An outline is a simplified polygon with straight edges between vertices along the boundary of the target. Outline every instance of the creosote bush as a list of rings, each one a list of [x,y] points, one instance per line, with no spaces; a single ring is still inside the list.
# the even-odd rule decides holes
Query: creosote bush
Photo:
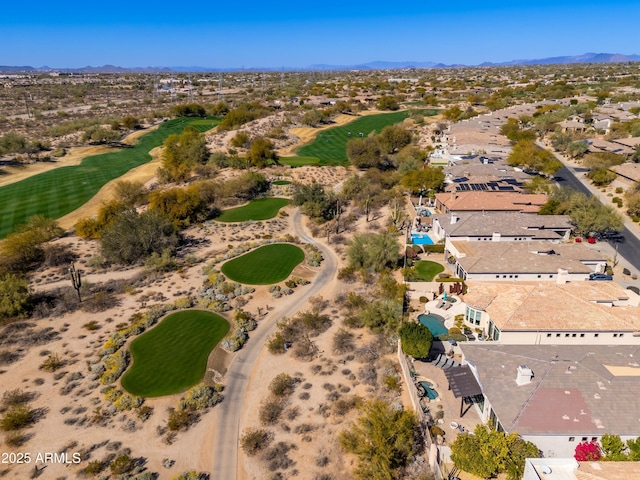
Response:
[[[240,441],[241,446],[247,455],[253,456],[263,449],[267,448],[273,439],[273,435],[269,430],[261,429],[247,429],[243,434]]]

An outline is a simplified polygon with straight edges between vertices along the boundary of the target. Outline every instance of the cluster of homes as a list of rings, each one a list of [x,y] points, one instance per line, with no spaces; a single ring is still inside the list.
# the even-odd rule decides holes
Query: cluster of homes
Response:
[[[444,241],[446,259],[454,275],[464,280],[467,292],[459,297],[464,305],[464,325],[479,332],[484,341],[461,342],[462,363],[456,375],[465,381],[456,386],[467,403],[473,403],[483,422],[491,422],[500,430],[517,433],[537,445],[545,458],[572,458],[578,443],[601,439],[603,434],[618,434],[623,440],[640,438],[640,296],[610,280],[593,280],[594,275],[605,272],[608,259],[596,249],[570,238],[571,224],[568,217],[560,215],[538,215],[539,208],[547,201],[546,195],[525,194],[520,187],[526,177],[504,164],[504,156],[467,155],[449,162],[445,170],[451,186],[447,192],[437,195],[432,205],[436,212],[425,220],[431,224],[430,235],[434,242]],[[539,473],[546,464],[534,462],[527,467]]]

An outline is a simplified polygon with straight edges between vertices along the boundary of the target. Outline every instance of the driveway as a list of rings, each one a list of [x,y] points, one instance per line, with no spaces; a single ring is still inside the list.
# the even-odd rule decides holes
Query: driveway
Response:
[[[268,337],[276,330],[277,320],[284,316],[291,316],[303,308],[311,296],[317,295],[334,279],[337,269],[337,259],[331,249],[307,235],[302,225],[302,215],[297,209],[292,217],[294,233],[304,242],[314,244],[321,252],[324,258],[321,269],[309,288],[291,302],[276,308],[260,322],[259,327],[251,333],[249,341],[236,355],[229,367],[225,377],[224,399],[216,408],[218,421],[214,438],[212,478],[229,480],[238,478],[239,425],[242,412],[243,401],[252,369]]]

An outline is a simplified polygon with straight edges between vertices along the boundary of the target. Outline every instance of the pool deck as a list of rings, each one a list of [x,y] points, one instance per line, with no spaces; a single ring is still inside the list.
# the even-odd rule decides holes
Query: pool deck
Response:
[[[413,365],[417,375],[416,381],[430,381],[439,395],[437,399],[427,403],[433,416],[437,411],[441,409],[445,412],[442,423],[436,422],[445,432],[445,438],[444,443],[439,441],[439,444],[446,446],[453,442],[458,434],[460,433],[458,429],[454,429],[450,427],[451,422],[455,422],[469,431],[473,431],[477,425],[482,423],[479,415],[475,406],[469,406],[465,404],[466,413],[460,418],[460,411],[461,399],[456,399],[453,395],[452,391],[448,389],[448,383],[443,370],[430,363],[416,360]],[[449,449],[447,448],[443,449],[446,458],[449,453]],[[460,362],[460,357],[457,354],[454,358]]]
[[[425,304],[425,314],[432,313],[443,317],[445,320],[444,324],[447,329],[455,326],[454,321],[456,315],[464,314],[465,312],[466,306],[457,295],[451,295],[447,294],[447,298],[455,297],[456,302],[452,303],[450,308],[446,310],[437,307],[442,303],[444,295],[440,295],[434,300],[430,301]],[[440,283],[436,282],[432,282],[435,283]]]

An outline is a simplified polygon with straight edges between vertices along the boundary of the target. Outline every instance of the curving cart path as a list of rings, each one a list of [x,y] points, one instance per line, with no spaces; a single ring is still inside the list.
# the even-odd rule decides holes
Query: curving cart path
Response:
[[[307,235],[302,225],[300,210],[296,210],[292,217],[294,233],[304,242],[314,244],[324,256],[323,267],[307,290],[293,302],[282,308],[277,307],[269,313],[252,334],[250,340],[236,355],[229,367],[225,377],[224,400],[216,407],[217,413],[216,431],[214,435],[212,480],[232,480],[238,477],[239,426],[245,392],[252,369],[267,339],[276,329],[277,320],[284,316],[291,316],[303,308],[309,298],[318,294],[334,279],[337,269],[337,258],[330,248]]]

